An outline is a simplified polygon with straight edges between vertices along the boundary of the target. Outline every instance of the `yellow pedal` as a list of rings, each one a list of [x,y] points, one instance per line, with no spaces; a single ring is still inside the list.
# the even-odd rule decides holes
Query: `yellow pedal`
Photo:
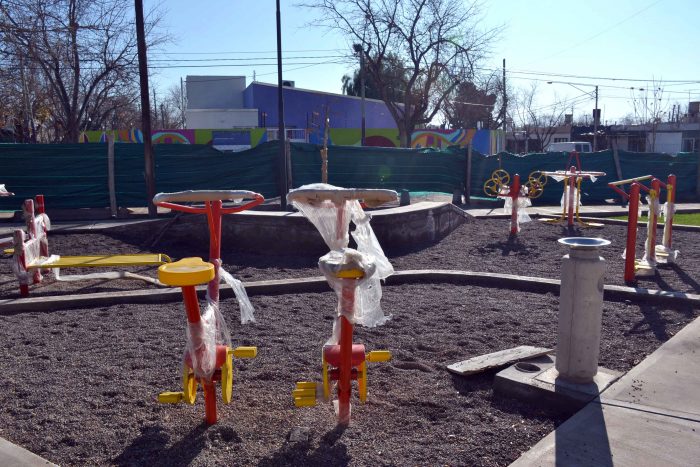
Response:
[[[294,402],[296,407],[302,407],[315,406],[316,404],[317,389],[318,385],[314,382],[296,382],[296,388],[292,392]]]
[[[163,392],[158,395],[158,402],[161,403],[176,404],[182,401],[184,396],[184,392]]]
[[[242,359],[246,359],[255,358],[257,355],[257,347],[253,346],[240,346],[232,350],[233,357]]]
[[[387,350],[375,350],[377,351],[372,351],[367,354],[366,360],[370,362],[385,362],[391,360],[392,356],[391,352]]]
[[[312,389],[316,390],[317,386],[317,382],[297,382],[296,384],[296,388],[299,389]]]
[[[292,391],[292,394],[294,398],[301,397],[309,397],[316,398],[316,392],[315,388],[313,389],[296,389]]]
[[[7,255],[13,255],[14,253],[14,248],[3,249],[3,253]]]
[[[300,397],[295,397],[294,399],[294,403],[296,407],[304,407],[315,406],[316,404],[316,399],[314,398]]]

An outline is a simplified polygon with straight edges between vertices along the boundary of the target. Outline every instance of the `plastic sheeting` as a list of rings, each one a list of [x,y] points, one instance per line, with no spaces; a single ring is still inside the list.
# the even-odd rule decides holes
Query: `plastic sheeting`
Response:
[[[372,327],[385,323],[391,317],[385,315],[380,305],[381,295],[381,280],[393,274],[394,270],[384,253],[370,225],[371,216],[363,211],[359,201],[353,200],[335,202],[330,200],[317,201],[313,200],[305,201],[292,200],[292,204],[316,227],[331,251],[319,259],[319,267],[338,296],[338,317],[335,322],[333,335],[327,343],[334,344],[338,343],[339,317],[344,316],[352,323]],[[354,282],[357,288],[354,294],[353,308],[348,310],[343,306],[347,304],[348,297],[344,295],[344,280],[337,277],[339,270],[360,269],[366,273],[363,278]],[[326,184],[310,184],[301,187],[297,190],[343,190],[341,188]],[[356,228],[351,234],[357,245],[357,251],[348,247],[350,222],[354,223]]]

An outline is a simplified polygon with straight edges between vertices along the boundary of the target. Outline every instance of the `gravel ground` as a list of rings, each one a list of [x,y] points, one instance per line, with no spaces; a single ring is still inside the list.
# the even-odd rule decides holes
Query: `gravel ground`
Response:
[[[389,363],[369,364],[369,403],[354,405],[352,424],[347,430],[337,430],[330,402],[303,409],[293,407],[291,392],[295,381],[320,380],[319,354],[323,343],[330,335],[336,300],[334,293],[305,294],[252,297],[258,323],[242,326],[237,322],[238,306],[232,299],[221,303],[236,345],[258,345],[257,359],[236,361],[233,404],[219,406],[220,423],[208,428],[204,425],[201,395],[196,405],[158,405],[155,397],[162,390],[178,390],[181,357],[184,349],[184,313],[180,305],[128,305],[0,316],[0,340],[4,357],[0,361],[5,387],[0,398],[0,435],[60,465],[184,466],[267,465],[508,465],[570,415],[536,408],[492,393],[493,372],[471,377],[453,376],[444,366],[470,357],[519,345],[555,346],[557,303],[556,296],[443,284],[415,284],[384,288],[383,308],[394,317],[383,327],[356,330],[356,342],[366,343],[368,349],[391,349],[395,358]],[[696,316],[699,311],[605,302],[600,365],[624,372],[632,367]],[[289,435],[296,428],[308,431],[308,441],[289,441]]]
[[[601,253],[608,263],[605,283],[623,285],[624,261],[621,256],[625,246],[626,226],[607,225],[603,227],[569,231],[566,227],[535,221],[523,225],[520,234],[512,240],[508,235],[508,221],[501,219],[479,219],[462,225],[438,243],[430,245],[382,245],[396,270],[419,269],[443,269],[506,273],[538,277],[559,278],[561,258],[568,250],[557,243],[557,239],[566,236],[588,236],[605,238],[612,241],[611,245],[602,249]],[[126,231],[101,234],[50,234],[50,251],[65,255],[98,254],[106,252],[137,253],[145,251],[168,253],[174,259],[189,256],[208,257],[208,245],[195,245],[186,238],[174,238],[164,235],[153,247],[142,249],[143,232],[137,234]],[[261,252],[237,251],[224,243],[222,254],[225,269],[243,281],[318,276],[317,257],[310,255],[271,256]],[[700,294],[700,268],[698,240],[700,233],[674,230],[674,248],[681,252],[677,264],[658,266],[656,276],[638,279],[636,285],[641,287]],[[51,281],[30,287],[32,296],[119,290],[144,287],[143,281],[87,281],[76,283],[58,283]],[[17,283],[12,276],[9,259],[3,257],[0,261],[0,298],[18,297]],[[641,257],[646,229],[640,229],[637,240],[637,257]],[[127,270],[155,277],[155,268],[128,268]],[[71,269],[64,274],[90,273],[96,270]]]
[[[383,327],[356,330],[356,341],[365,343],[369,350],[387,348],[395,353],[392,362],[369,366],[369,403],[354,406],[352,426],[338,430],[329,402],[307,409],[294,409],[290,393],[295,381],[320,379],[319,350],[330,334],[336,297],[330,293],[251,297],[258,322],[244,327],[237,323],[238,305],[231,299],[222,303],[236,345],[258,345],[260,355],[254,360],[237,362],[233,404],[220,407],[220,423],[209,428],[202,423],[204,404],[163,406],[154,401],[160,390],[178,390],[185,321],[181,305],[121,305],[88,309],[0,316],[1,370],[6,384],[0,400],[0,435],[62,465],[507,465],[570,415],[542,410],[492,394],[493,372],[467,378],[450,375],[444,366],[467,358],[520,345],[555,346],[557,302],[555,295],[442,284],[415,284],[384,288],[383,308],[394,317]],[[396,269],[446,269],[509,273],[558,278],[562,249],[555,239],[568,234],[562,227],[535,222],[525,225],[517,240],[508,240],[506,220],[479,220],[463,225],[436,245],[384,246]],[[605,302],[600,364],[614,370],[627,371],[698,315],[698,309]],[[243,281],[319,276],[315,257],[265,255],[224,249],[224,267]],[[678,266],[660,268],[657,277],[639,282],[641,286],[699,293],[700,265],[694,260],[696,233],[674,232],[675,246],[683,252]],[[62,254],[141,251],[140,238],[121,235],[89,234],[51,235],[51,249]],[[34,296],[142,288],[143,283],[130,281],[66,283],[49,280],[31,290]],[[608,262],[607,283],[622,284],[624,227],[608,226],[582,234],[612,239],[614,243],[602,251]],[[179,257],[208,254],[207,248],[164,237],[153,249]],[[7,258],[0,260],[1,298],[18,296]],[[308,441],[291,442],[288,435],[297,428],[308,431]],[[153,276],[153,267],[140,270]]]

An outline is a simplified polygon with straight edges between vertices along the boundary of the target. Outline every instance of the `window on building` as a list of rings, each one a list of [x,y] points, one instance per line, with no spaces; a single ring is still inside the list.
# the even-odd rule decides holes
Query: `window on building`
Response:
[[[684,138],[682,142],[682,152],[694,152],[699,148],[696,144],[696,140],[693,138]]]
[[[569,140],[568,138],[564,137],[556,138],[555,136],[554,141],[555,143],[562,142],[568,142]]]

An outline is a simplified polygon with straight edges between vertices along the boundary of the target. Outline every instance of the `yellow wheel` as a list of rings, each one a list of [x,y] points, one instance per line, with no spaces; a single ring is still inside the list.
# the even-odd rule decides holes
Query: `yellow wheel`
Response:
[[[329,372],[329,368],[324,355],[322,355],[322,369],[323,391],[324,400],[328,400],[330,397],[330,387]]]
[[[542,195],[544,190],[544,186],[536,181],[530,179],[526,185],[528,189],[528,195],[527,193],[528,198],[533,199],[537,198]]]
[[[191,405],[195,403],[196,398],[197,386],[197,380],[192,369],[185,364],[183,364],[182,382],[183,390],[183,400]]]
[[[232,399],[233,371],[232,356],[232,351],[228,350],[225,362],[221,367],[221,390],[222,400],[225,404],[229,404]]]
[[[485,182],[483,190],[486,195],[490,197],[497,197],[500,193],[502,185],[500,183],[498,179],[492,178]]]
[[[543,188],[547,183],[548,179],[547,175],[544,174],[540,171],[534,171],[529,174],[528,178],[528,182],[534,184],[535,182]]]
[[[365,403],[367,398],[367,366],[366,361],[363,361],[359,367],[358,382],[358,387],[359,399],[361,403]]]
[[[510,181],[510,176],[508,172],[502,169],[497,169],[492,173],[492,177],[490,178],[497,179],[501,185],[508,185]]]

